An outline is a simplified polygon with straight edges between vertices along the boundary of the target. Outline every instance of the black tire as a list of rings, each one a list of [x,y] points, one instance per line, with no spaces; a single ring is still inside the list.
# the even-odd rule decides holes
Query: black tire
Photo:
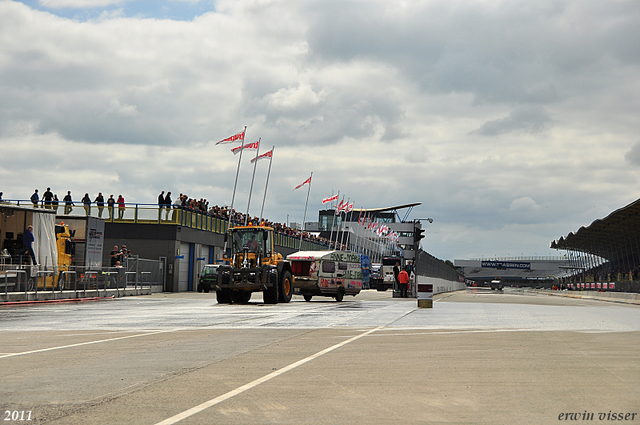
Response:
[[[310,302],[312,298],[312,295],[305,294],[304,297],[305,301]]]
[[[241,304],[247,304],[249,301],[251,297],[251,292],[247,291],[236,291],[232,292],[232,299],[234,303]]]
[[[221,291],[216,291],[216,298],[218,303],[221,304],[230,304],[232,300],[231,296],[231,292],[228,290],[219,290]]]
[[[269,273],[269,278],[271,286],[267,287],[267,289],[263,291],[263,299],[265,304],[278,304],[278,291],[279,283],[277,279],[277,274],[273,273]]]
[[[344,297],[344,290],[343,288],[339,288],[336,294],[335,299],[338,302],[342,302]]]
[[[202,284],[198,284],[197,287],[197,292],[199,293],[203,292],[203,289]]]
[[[293,281],[291,273],[288,271],[283,271],[280,281],[279,293],[279,297],[278,301],[282,303],[290,303],[293,293]]]
[[[203,290],[205,293],[209,293],[211,288],[209,284],[203,284]]]

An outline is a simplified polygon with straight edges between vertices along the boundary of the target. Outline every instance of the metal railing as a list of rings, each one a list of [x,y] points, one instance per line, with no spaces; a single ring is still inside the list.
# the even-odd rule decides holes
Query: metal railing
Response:
[[[38,295],[45,293],[55,293],[59,294],[58,298],[77,298],[87,296],[88,291],[95,291],[96,296],[107,295],[110,290],[115,290],[117,296],[128,288],[135,289],[151,288],[154,283],[150,277],[151,272],[144,270],[127,271],[124,267],[101,267],[103,268],[70,266],[68,270],[59,270],[56,266],[41,270],[39,266],[27,266],[12,264],[0,265],[0,294],[5,302],[9,300],[9,294],[16,293],[24,293],[25,299],[38,300]]]
[[[111,207],[99,207],[92,203],[89,208],[85,208],[81,202],[75,201],[71,209],[65,208],[64,201],[59,201],[59,206],[46,205],[41,201],[37,208],[55,210],[56,214],[74,216],[88,216],[105,219],[107,223],[161,224],[176,225],[220,234],[224,234],[228,227],[228,219],[214,216],[207,213],[177,206],[161,207],[157,204],[125,203],[123,209],[117,206]],[[300,238],[276,232],[274,244],[287,248],[297,249]],[[303,239],[302,250],[320,250],[327,249],[326,245]],[[35,208],[31,200],[5,200],[1,202],[19,206]],[[243,223],[235,223],[240,226]]]

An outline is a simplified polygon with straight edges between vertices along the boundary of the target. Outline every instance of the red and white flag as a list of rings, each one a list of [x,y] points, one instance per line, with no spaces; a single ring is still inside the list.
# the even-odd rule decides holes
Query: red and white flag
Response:
[[[345,205],[345,212],[350,212],[352,211],[354,207],[354,203],[349,203],[351,204]]]
[[[295,190],[301,187],[306,184],[310,184],[311,182],[311,175],[309,178],[299,185],[294,188],[293,190]]]
[[[216,143],[216,145],[220,144],[229,143],[233,142],[237,140],[244,140],[244,136],[245,132],[243,131],[239,133],[228,138],[222,140]]]
[[[251,163],[252,163],[261,159],[272,158],[273,153],[273,149],[269,151],[268,151],[263,154],[259,155],[259,156],[252,159],[251,158]]]
[[[258,149],[259,145],[259,141],[255,141],[257,142],[248,143],[243,145],[244,146],[239,146],[235,148],[232,149],[232,151],[234,154],[234,155],[238,153],[243,149]]]
[[[332,196],[331,197],[325,198],[322,200],[322,204],[325,204],[333,201],[338,199],[338,194]]]
[[[336,215],[337,215],[340,213],[344,206],[344,200],[345,199],[341,200],[339,204],[337,205],[336,210]]]

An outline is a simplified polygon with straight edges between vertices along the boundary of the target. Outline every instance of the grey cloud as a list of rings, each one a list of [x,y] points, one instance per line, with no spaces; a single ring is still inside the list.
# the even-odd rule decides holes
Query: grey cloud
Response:
[[[637,141],[632,147],[625,155],[625,160],[631,164],[634,165],[640,166],[640,141]]]
[[[538,134],[549,129],[552,122],[551,118],[542,110],[537,108],[531,109],[525,109],[521,108],[514,111],[504,118],[485,122],[480,128],[469,133],[477,135],[490,137],[513,132],[520,133]]]
[[[393,63],[408,78],[418,83],[422,90],[429,93],[453,93],[466,92],[474,95],[477,102],[548,104],[567,94],[558,91],[557,87],[598,79],[602,75],[594,74],[594,65],[615,58],[623,62],[638,61],[638,55],[630,47],[640,45],[638,26],[638,2],[623,1],[612,4],[593,1],[552,0],[535,2],[499,2],[492,7],[477,3],[440,2],[413,3],[404,9],[394,2],[381,2],[363,14],[360,2],[324,2],[315,5],[308,35],[311,50],[318,59],[347,62],[363,58]]]

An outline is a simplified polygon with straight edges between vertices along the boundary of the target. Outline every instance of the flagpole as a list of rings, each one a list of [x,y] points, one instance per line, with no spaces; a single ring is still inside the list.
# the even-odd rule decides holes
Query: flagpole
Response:
[[[308,192],[305,204],[305,208],[303,217],[301,233],[300,238],[299,247],[299,251],[301,250],[301,246],[304,232],[304,224],[306,219],[306,215],[308,202],[310,191],[311,186],[312,182],[312,177],[313,173],[312,171],[309,179],[309,183]]]
[[[252,190],[254,182],[256,168],[257,164],[257,160],[259,153],[261,138],[259,138],[257,150],[256,148],[256,156],[254,159],[254,167],[253,171],[248,200],[247,211],[244,224],[247,225],[247,223],[249,215],[249,211],[252,193]],[[243,144],[243,149],[241,150],[244,150],[244,146]]]
[[[230,208],[228,220],[227,232],[231,228],[232,222],[231,218],[232,218],[237,183],[239,172],[241,161],[243,149],[241,149],[237,167],[237,170],[234,185],[231,204]],[[246,134],[246,130],[247,126],[245,126],[243,131],[243,135],[241,143],[241,147],[244,147],[244,142]],[[224,252],[226,253],[227,245],[227,237],[225,236]],[[227,234],[225,231],[225,235]]]
[[[344,230],[346,226],[344,224],[347,218],[348,211],[347,211],[349,208],[349,204],[350,198],[348,198],[346,206],[346,208],[344,208],[345,215],[345,219],[342,222],[342,226],[343,230],[341,240],[341,245],[344,245],[345,234],[345,230]]]
[[[359,214],[358,221],[358,225],[355,229],[354,227],[355,243],[354,243],[356,250],[356,252],[360,254],[360,248],[358,244],[358,235],[360,224],[360,220],[362,213],[362,209]]]
[[[329,248],[331,251],[331,244],[333,237],[333,230],[335,223],[335,218],[338,214],[337,207],[336,205],[336,210],[334,213],[334,215],[332,220],[330,237],[329,242]],[[340,191],[338,191],[338,198],[336,198],[336,200],[340,198],[339,197]]]
[[[260,223],[262,223],[263,213],[264,206],[266,198],[267,190],[269,179],[272,161],[272,160],[275,147],[274,145],[272,148],[272,155],[270,156],[270,160],[269,164],[267,177],[265,187],[260,215]]]

